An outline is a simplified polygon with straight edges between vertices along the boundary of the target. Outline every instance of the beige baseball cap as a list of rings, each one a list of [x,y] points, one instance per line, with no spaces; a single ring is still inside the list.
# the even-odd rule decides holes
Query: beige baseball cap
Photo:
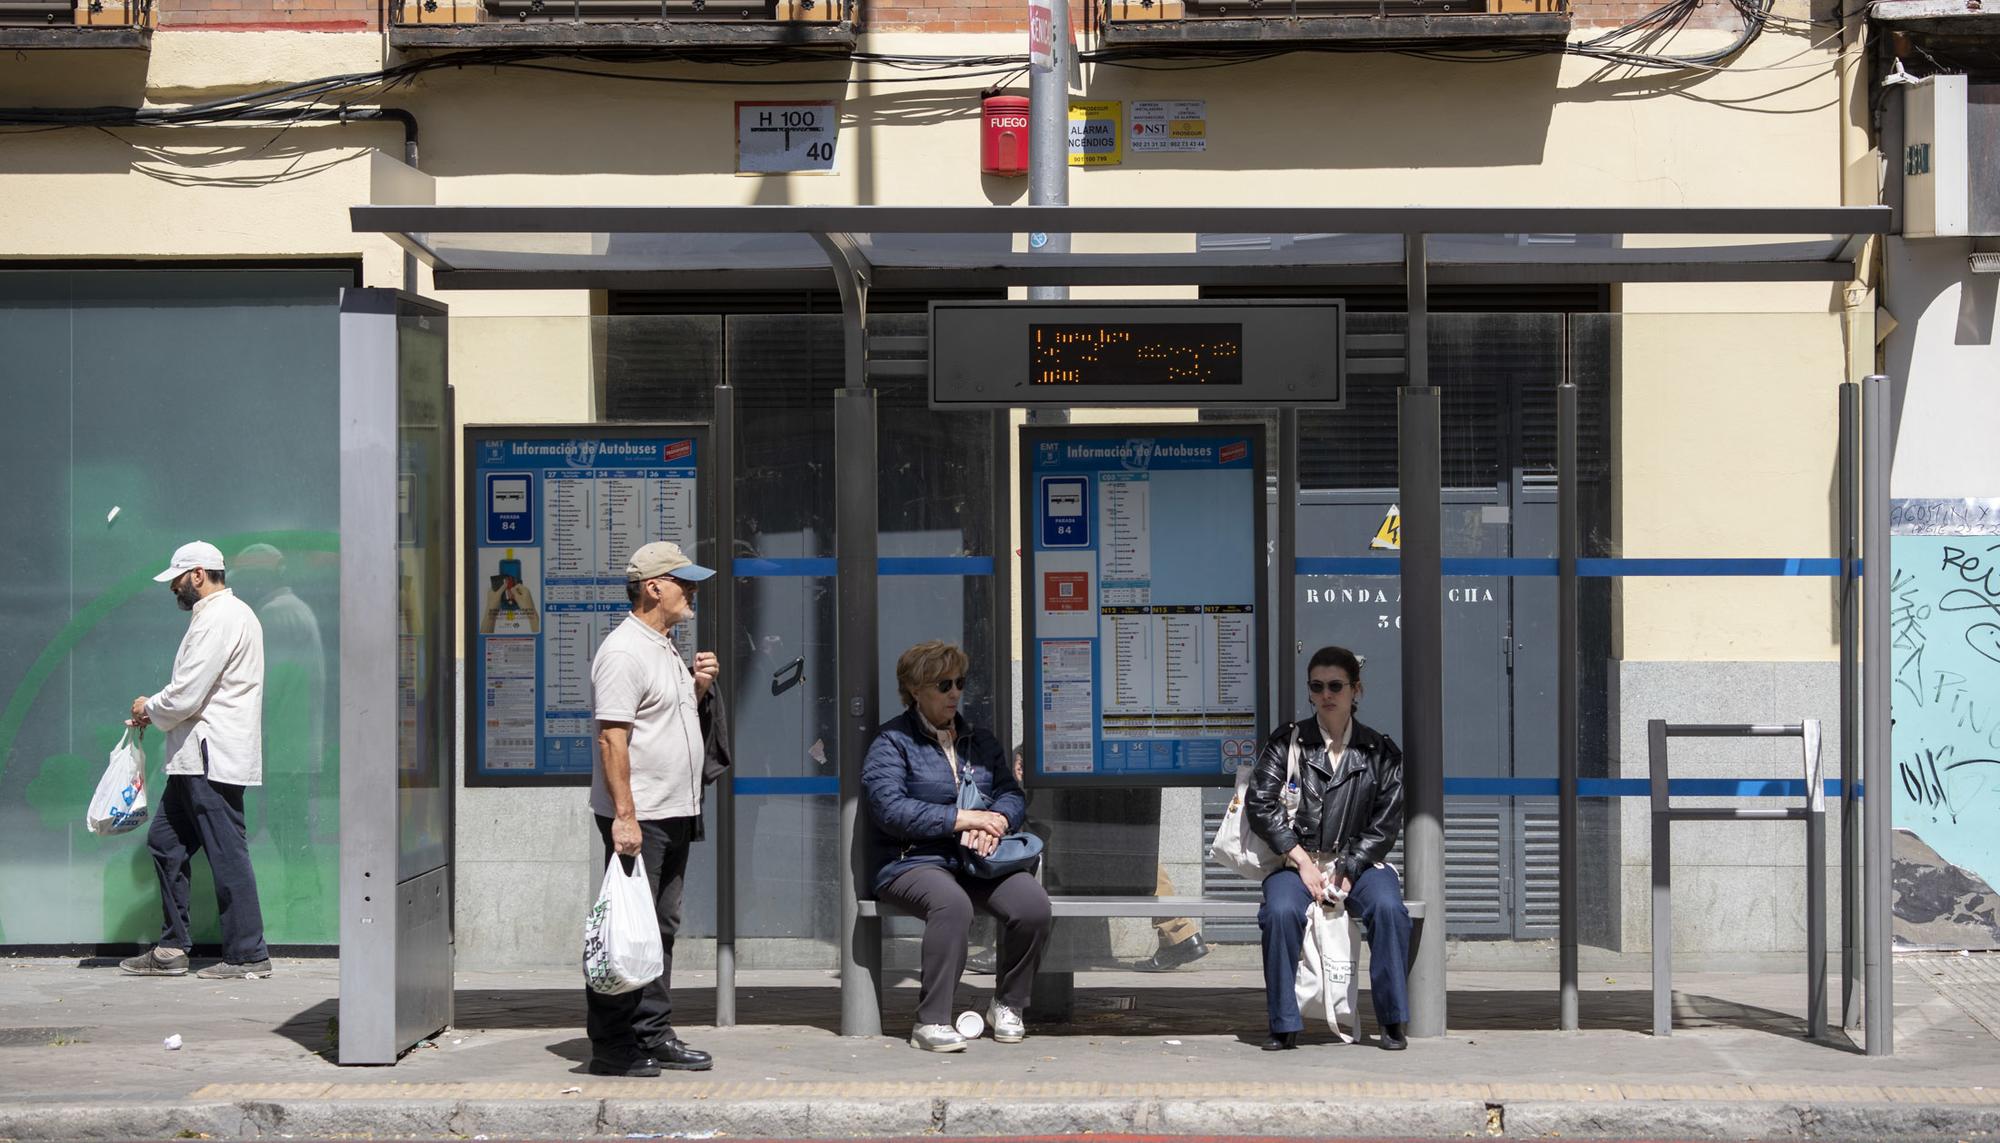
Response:
[[[638,581],[665,576],[691,582],[698,582],[714,576],[715,570],[694,563],[676,543],[665,541],[656,541],[642,546],[633,553],[626,568],[628,581]]]
[[[208,542],[194,541],[181,546],[175,551],[167,568],[154,577],[155,582],[166,583],[193,569],[226,571],[224,557],[218,548]]]

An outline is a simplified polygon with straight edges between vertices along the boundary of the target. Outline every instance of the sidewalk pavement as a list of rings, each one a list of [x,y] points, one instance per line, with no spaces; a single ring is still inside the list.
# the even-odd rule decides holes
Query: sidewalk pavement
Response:
[[[967,1136],[1089,1132],[1193,1135],[1616,1136],[1756,1138],[1959,1137],[2000,1131],[2000,1038],[1938,991],[1923,961],[1898,963],[1895,1055],[1869,1059],[1844,1032],[1821,1044],[1803,1040],[1803,976],[1677,974],[1675,1034],[1652,1038],[1646,979],[1585,978],[1581,1032],[1558,1033],[1554,973],[1454,972],[1449,1034],[1388,1054],[1372,1044],[1341,1046],[1310,1032],[1295,1052],[1264,1054],[1261,976],[1234,969],[1152,974],[1097,972],[1078,976],[1076,1017],[1068,1024],[1035,1024],[1019,1046],[981,1040],[959,1055],[922,1054],[903,1043],[915,1006],[914,981],[897,980],[886,996],[883,1038],[840,1038],[838,988],[831,972],[740,972],[737,1026],[714,1028],[713,973],[682,972],[675,1003],[682,1037],[717,1056],[714,1071],[629,1080],[589,1077],[579,972],[460,972],[454,1026],[388,1069],[335,1066],[338,966],[331,960],[279,959],[274,979],[230,982],[122,977],[111,960],[0,959],[0,1140],[304,1137],[459,1138]],[[984,1008],[992,978],[969,976],[958,1006]]]

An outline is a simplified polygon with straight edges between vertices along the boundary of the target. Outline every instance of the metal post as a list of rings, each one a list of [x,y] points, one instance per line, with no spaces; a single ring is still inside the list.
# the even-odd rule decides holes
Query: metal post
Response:
[[[1427,259],[1425,235],[1406,235],[1407,383],[1399,398],[1399,482],[1402,507],[1400,581],[1403,604],[1403,667],[1406,816],[1405,853],[1411,899],[1425,901],[1428,917],[1438,919],[1416,948],[1410,975],[1410,1034],[1421,1037],[1442,1036],[1447,1028],[1444,920],[1446,916],[1443,811],[1443,631],[1440,391],[1428,384],[1427,327]]]
[[[880,1035],[880,920],[860,917],[858,903],[864,875],[865,847],[859,834],[861,807],[861,762],[877,720],[879,701],[877,678],[877,577],[876,412],[874,392],[863,387],[841,389],[835,399],[836,475],[836,516],[839,757],[839,818],[842,982],[841,1033],[844,1037]]]
[[[1068,206],[1069,160],[1069,72],[1074,63],[1074,46],[1070,38],[1068,0],[1048,0],[1053,22],[1052,67],[1047,71],[1030,69],[1030,204],[1038,206]],[[1070,250],[1070,235],[1066,233],[1031,234],[1032,248],[1051,254],[1067,254]],[[1066,286],[1030,286],[1027,295],[1032,300],[1066,300],[1070,294]]]
[[[738,641],[735,617],[735,585],[733,562],[735,543],[735,413],[732,388],[725,383],[715,388],[711,438],[713,458],[709,469],[714,482],[715,542],[714,565],[718,572],[707,595],[712,616],[714,648],[719,660],[718,677],[727,683],[721,698],[742,710],[740,690],[735,689]],[[715,794],[716,1026],[727,1027],[736,1025],[736,846],[734,776],[732,771],[719,777]],[[726,743],[733,758],[734,720],[724,719],[730,734]]]
[[[1864,816],[1865,1050],[1871,1056],[1893,1054],[1891,893],[1892,845],[1889,767],[1891,746],[1890,699],[1891,658],[1889,628],[1890,544],[1888,531],[1891,457],[1890,384],[1886,376],[1870,375],[1862,383],[1863,468],[1862,515],[1864,596],[1863,773]]]
[[[1806,817],[1808,984],[1807,1018],[1809,1039],[1824,1039],[1827,1030],[1826,950],[1825,840],[1825,795],[1821,751],[1821,731],[1819,719],[1808,719],[1802,725],[1802,745],[1807,786]]]
[[[1570,1032],[1579,1028],[1578,962],[1579,912],[1579,838],[1578,834],[1579,718],[1580,701],[1578,669],[1580,626],[1577,562],[1580,555],[1579,389],[1567,375],[1558,387],[1558,595],[1559,883],[1560,1029]]]
[[[1651,838],[1651,915],[1653,1031],[1656,1036],[1671,1035],[1671,834],[1666,767],[1666,722],[1660,718],[1648,721],[1648,746]]]
[[[1276,551],[1278,567],[1277,617],[1278,657],[1276,680],[1278,696],[1274,709],[1286,722],[1297,708],[1300,690],[1297,675],[1302,647],[1298,639],[1297,616],[1297,527],[1299,484],[1298,435],[1299,412],[1295,406],[1280,407],[1278,418],[1277,531]]]
[[[1859,655],[1860,585],[1858,581],[1859,533],[1857,493],[1858,437],[1860,386],[1852,381],[1839,385],[1839,421],[1838,506],[1842,568],[1840,581],[1840,716],[1839,729],[1841,913],[1841,1025],[1851,1030],[1861,1027],[1860,971],[1863,959],[1860,868],[1861,840],[1861,805],[1858,797],[1861,724],[1858,666]]]
[[[1013,516],[1011,502],[1013,441],[1010,409],[997,409],[991,414],[990,545],[993,561],[994,623],[991,665],[994,702],[994,732],[1011,750],[1024,740],[1014,728],[1018,707],[1013,686],[1013,646],[1015,634],[1015,615],[1013,607],[1013,549],[1010,540]]]

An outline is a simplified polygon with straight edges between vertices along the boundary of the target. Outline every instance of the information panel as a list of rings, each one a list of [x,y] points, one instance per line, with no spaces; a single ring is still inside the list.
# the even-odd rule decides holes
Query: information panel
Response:
[[[604,426],[476,427],[466,429],[467,552],[468,724],[467,785],[587,784],[592,770],[595,731],[590,704],[590,663],[600,643],[629,611],[624,568],[633,550],[653,540],[672,540],[701,562],[696,546],[701,466],[706,454],[706,426],[617,424]],[[685,658],[693,660],[696,623],[688,622],[674,633]]]
[[[1238,766],[1255,755],[1266,726],[1265,561],[1263,425],[1205,424],[1197,426],[1097,425],[1023,429],[1023,612],[1027,619],[1028,759],[1036,780],[1053,785],[1221,785],[1231,783]]]

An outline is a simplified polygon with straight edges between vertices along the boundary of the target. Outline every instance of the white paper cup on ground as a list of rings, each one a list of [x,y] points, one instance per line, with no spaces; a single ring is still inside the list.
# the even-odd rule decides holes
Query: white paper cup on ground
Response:
[[[967,1010],[960,1014],[955,1023],[956,1030],[968,1040],[978,1039],[983,1033],[985,1029],[985,1022],[982,1015],[975,1010]]]

